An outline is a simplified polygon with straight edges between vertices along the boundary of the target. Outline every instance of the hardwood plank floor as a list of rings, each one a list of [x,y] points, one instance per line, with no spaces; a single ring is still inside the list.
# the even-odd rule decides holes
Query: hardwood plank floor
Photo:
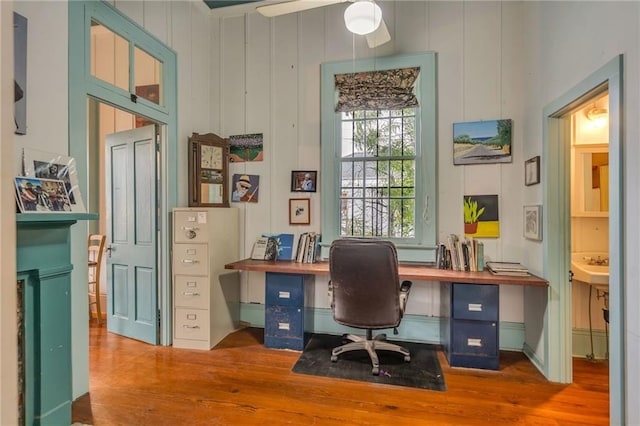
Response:
[[[439,356],[448,390],[441,392],[295,374],[290,371],[299,356],[298,352],[264,349],[261,329],[249,328],[230,334],[212,351],[189,350],[149,345],[106,332],[105,327],[90,327],[90,393],[73,402],[73,421],[97,425],[285,425],[488,425],[609,425],[608,365],[604,361],[595,363],[580,359],[574,359],[574,384],[564,385],[548,382],[521,353],[501,351],[501,371],[450,368],[442,352]]]

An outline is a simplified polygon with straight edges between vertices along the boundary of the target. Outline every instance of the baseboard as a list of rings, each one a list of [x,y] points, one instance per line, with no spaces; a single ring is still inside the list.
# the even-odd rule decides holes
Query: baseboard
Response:
[[[587,358],[593,355],[593,359],[601,359],[603,360],[608,358],[607,335],[604,330],[593,330],[593,352],[591,348],[591,338],[589,329],[574,328],[572,331],[572,353],[573,357],[583,358]]]

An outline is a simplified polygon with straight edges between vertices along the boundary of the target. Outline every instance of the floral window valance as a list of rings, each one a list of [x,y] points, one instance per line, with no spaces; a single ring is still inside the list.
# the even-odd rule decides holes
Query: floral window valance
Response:
[[[341,74],[335,74],[335,87],[338,92],[338,100],[335,108],[335,112],[344,112],[360,110],[387,110],[418,106],[418,100],[413,92],[415,83],[420,71],[419,67]]]

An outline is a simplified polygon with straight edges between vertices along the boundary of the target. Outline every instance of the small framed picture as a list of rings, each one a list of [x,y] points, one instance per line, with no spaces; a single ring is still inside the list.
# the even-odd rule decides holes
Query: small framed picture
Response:
[[[69,195],[63,180],[23,177],[15,177],[15,184],[19,208],[21,213],[63,213],[72,211]]]
[[[306,198],[296,198],[292,199],[289,199],[289,224],[293,225],[302,224],[310,224],[310,199]]]
[[[529,206],[524,206],[524,212],[523,216],[524,226],[524,237],[531,240],[542,241],[542,205],[531,205]]]
[[[291,192],[316,192],[317,186],[317,171],[292,171],[291,182]]]
[[[540,156],[537,156],[525,161],[525,185],[528,186],[534,185],[540,183]]]
[[[82,195],[79,188],[75,159],[72,157],[37,150],[28,148],[23,148],[23,162],[24,176],[27,177],[44,179],[63,180],[67,192],[71,211],[76,212],[86,212],[83,202]]]

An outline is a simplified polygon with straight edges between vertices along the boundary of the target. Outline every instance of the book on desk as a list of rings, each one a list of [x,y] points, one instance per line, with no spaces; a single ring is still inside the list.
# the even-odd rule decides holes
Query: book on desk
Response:
[[[528,276],[529,272],[527,268],[523,265],[517,262],[487,262],[486,265],[488,271],[495,275],[522,276]]]

